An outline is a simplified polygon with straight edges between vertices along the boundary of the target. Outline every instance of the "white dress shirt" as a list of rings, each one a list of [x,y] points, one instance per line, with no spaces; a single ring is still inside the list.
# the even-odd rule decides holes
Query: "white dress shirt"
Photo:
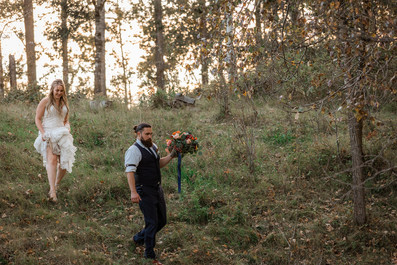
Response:
[[[125,163],[124,163],[126,168],[125,172],[136,172],[136,170],[142,158],[141,150],[134,144],[129,147],[125,154]],[[156,156],[157,157],[159,156],[157,147],[153,142],[153,146],[149,148]],[[138,138],[135,142],[147,150],[149,150],[147,147],[146,148]]]

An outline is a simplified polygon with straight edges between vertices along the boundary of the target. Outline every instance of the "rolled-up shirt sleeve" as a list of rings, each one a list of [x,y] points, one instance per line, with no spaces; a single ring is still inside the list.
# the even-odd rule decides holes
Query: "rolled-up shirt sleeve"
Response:
[[[125,172],[136,172],[136,170],[142,157],[140,150],[134,145],[133,145],[126,151],[125,156]]]

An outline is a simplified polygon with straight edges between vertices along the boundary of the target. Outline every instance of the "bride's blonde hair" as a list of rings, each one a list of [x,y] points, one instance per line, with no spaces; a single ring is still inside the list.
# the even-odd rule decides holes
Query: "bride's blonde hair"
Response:
[[[65,117],[65,121],[67,120],[69,113],[69,109],[68,102],[66,94],[66,90],[64,82],[60,79],[57,79],[52,82],[50,90],[48,97],[49,97],[49,100],[46,107],[48,111],[48,108],[49,110],[50,106],[54,106],[54,107],[60,115],[61,115],[63,106],[66,106],[67,110],[67,113]],[[64,92],[60,99],[59,106],[56,105],[56,102],[54,96],[54,89],[59,86],[62,86],[64,90]]]

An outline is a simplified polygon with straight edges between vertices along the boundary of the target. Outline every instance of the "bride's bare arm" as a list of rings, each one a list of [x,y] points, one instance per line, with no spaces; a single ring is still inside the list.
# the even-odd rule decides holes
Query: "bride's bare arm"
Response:
[[[68,127],[69,133],[70,131],[70,124],[68,119],[68,115],[67,114],[64,120],[64,125],[67,129]]]
[[[64,120],[63,123],[64,121],[64,125],[67,129],[68,127],[69,133],[70,131],[70,127],[69,118],[69,114],[68,112],[65,116]]]
[[[45,132],[42,123],[42,117],[44,116],[46,104],[47,104],[48,100],[47,98],[43,98],[38,105],[36,110],[35,123],[38,129],[41,133],[43,136]]]

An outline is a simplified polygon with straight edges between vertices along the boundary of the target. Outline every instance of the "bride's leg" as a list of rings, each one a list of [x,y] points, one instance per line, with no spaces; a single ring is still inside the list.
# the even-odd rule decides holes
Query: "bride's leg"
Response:
[[[55,186],[57,189],[61,181],[65,175],[66,173],[66,169],[62,169],[60,166],[60,164],[58,164],[57,169],[57,174],[56,179]]]
[[[55,201],[57,200],[55,186],[56,176],[57,160],[57,156],[53,154],[51,149],[49,146],[47,149],[47,161],[46,166],[50,189],[49,195],[51,200]]]

